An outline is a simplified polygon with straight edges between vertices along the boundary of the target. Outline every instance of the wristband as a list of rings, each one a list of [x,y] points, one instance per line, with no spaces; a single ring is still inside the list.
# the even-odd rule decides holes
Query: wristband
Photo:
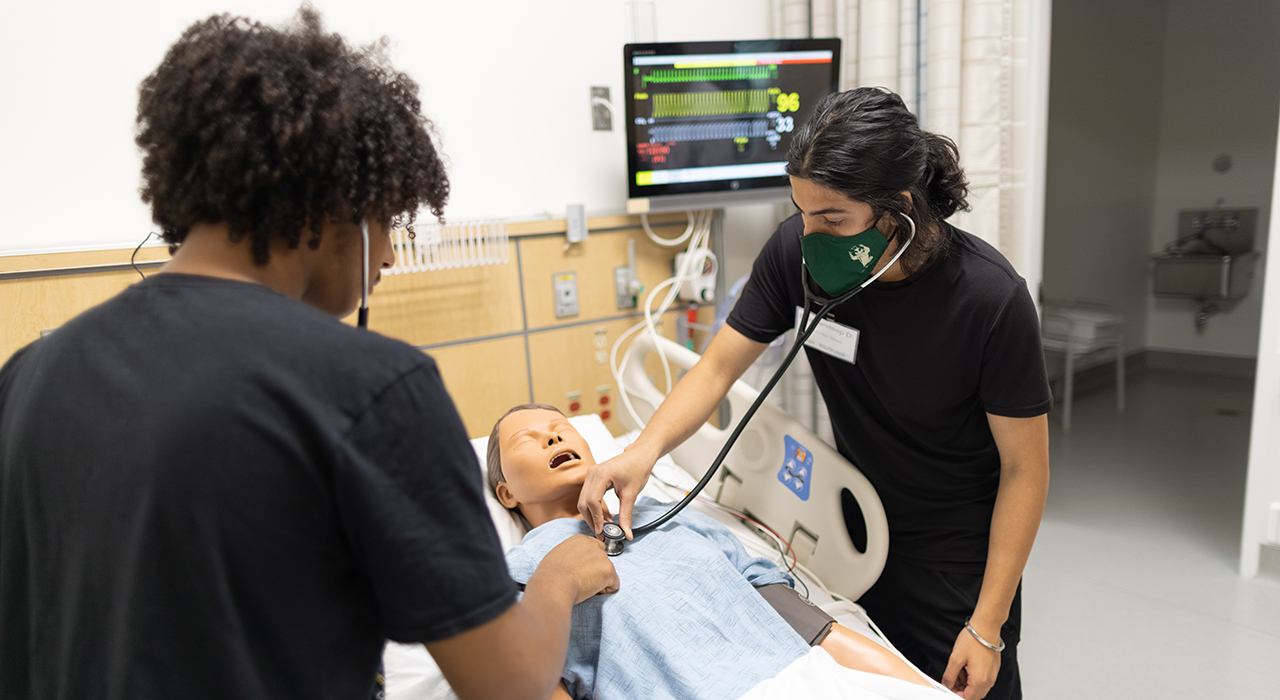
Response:
[[[994,645],[986,640],[971,626],[970,622],[971,618],[966,618],[965,623],[965,629],[981,644],[987,648],[997,653],[1001,652],[1006,648],[1006,644],[1001,639],[998,645]]]

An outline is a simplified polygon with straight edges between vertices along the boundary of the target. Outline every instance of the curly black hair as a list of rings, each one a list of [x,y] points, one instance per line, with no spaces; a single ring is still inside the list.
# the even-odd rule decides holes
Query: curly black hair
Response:
[[[836,191],[853,200],[869,204],[876,220],[887,214],[896,222],[891,241],[909,230],[905,217],[910,216],[918,227],[915,241],[903,254],[900,265],[909,275],[949,251],[950,235],[944,221],[958,211],[969,211],[968,181],[959,162],[958,148],[949,137],[924,131],[899,96],[883,88],[863,87],[826,96],[816,107],[814,115],[794,134],[785,172]],[[910,203],[899,195],[903,190],[911,193]]]
[[[255,264],[266,265],[272,240],[280,238],[296,249],[306,228],[310,229],[309,247],[316,249],[325,219],[348,216],[353,222],[376,217],[409,227],[423,203],[440,219],[450,190],[445,168],[431,140],[432,124],[421,114],[417,83],[391,67],[385,55],[386,40],[355,50],[339,35],[324,32],[319,12],[303,4],[291,25],[277,28],[222,13],[193,24],[168,51],[160,66],[140,84],[136,142],[143,154],[143,183],[140,192],[171,248],[177,248],[196,223],[227,223],[234,241],[250,236]]]

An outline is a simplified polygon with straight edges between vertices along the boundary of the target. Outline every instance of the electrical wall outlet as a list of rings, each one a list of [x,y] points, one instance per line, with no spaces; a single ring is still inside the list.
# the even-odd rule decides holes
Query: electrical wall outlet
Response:
[[[1270,506],[1268,514],[1268,523],[1266,532],[1263,539],[1270,544],[1280,545],[1280,502],[1272,502]]]
[[[562,272],[553,274],[553,289],[556,318],[564,318],[578,315],[579,311],[578,288],[576,276],[576,272]]]
[[[632,269],[630,265],[623,265],[614,267],[615,277],[615,288],[616,306],[618,310],[636,309],[637,305],[637,297],[632,291]]]

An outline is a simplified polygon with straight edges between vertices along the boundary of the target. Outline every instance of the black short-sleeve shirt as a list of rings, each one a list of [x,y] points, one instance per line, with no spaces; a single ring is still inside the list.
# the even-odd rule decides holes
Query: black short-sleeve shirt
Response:
[[[834,311],[834,321],[861,331],[854,365],[806,347],[815,378],[829,409],[838,450],[866,475],[883,501],[890,525],[890,553],[944,570],[981,572],[986,560],[991,519],[999,479],[1000,458],[985,414],[1027,418],[1047,413],[1053,404],[1044,365],[1037,313],[1025,283],[1003,256],[984,241],[948,225],[949,252],[901,282],[876,282]],[[782,223],[756,259],[750,279],[726,322],[752,341],[769,342],[796,324],[796,310],[804,304],[800,243],[803,225],[799,214]]]
[[[425,643],[449,637],[489,621],[513,605],[516,593],[483,500],[480,471],[459,418],[431,358],[398,341],[349,327],[314,309],[259,285],[195,276],[158,273],[15,354],[0,373],[0,698],[337,698],[365,700],[370,697],[384,639]]]

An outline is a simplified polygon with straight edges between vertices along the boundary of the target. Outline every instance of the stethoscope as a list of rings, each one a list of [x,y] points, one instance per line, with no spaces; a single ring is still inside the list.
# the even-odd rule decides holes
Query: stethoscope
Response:
[[[874,282],[897,262],[914,240],[916,233],[916,223],[907,215],[911,230],[908,240],[882,269],[853,289],[833,299],[820,296],[811,290],[812,278],[802,260],[802,284],[805,300],[805,304],[795,343],[776,371],[738,423],[712,464],[694,488],[679,502],[664,514],[649,523],[633,528],[633,534],[638,535],[661,526],[692,502],[709,482],[751,419],[781,378],[805,343],[816,330],[826,316]],[[610,556],[621,554],[625,541],[625,533],[617,523],[607,522],[602,529],[606,553]],[[811,314],[811,307],[816,307],[816,313]]]
[[[368,319],[369,277],[369,237],[367,220],[361,219],[362,245],[362,265],[361,269],[362,289],[361,302],[358,313],[357,326],[363,329],[367,329]]]

